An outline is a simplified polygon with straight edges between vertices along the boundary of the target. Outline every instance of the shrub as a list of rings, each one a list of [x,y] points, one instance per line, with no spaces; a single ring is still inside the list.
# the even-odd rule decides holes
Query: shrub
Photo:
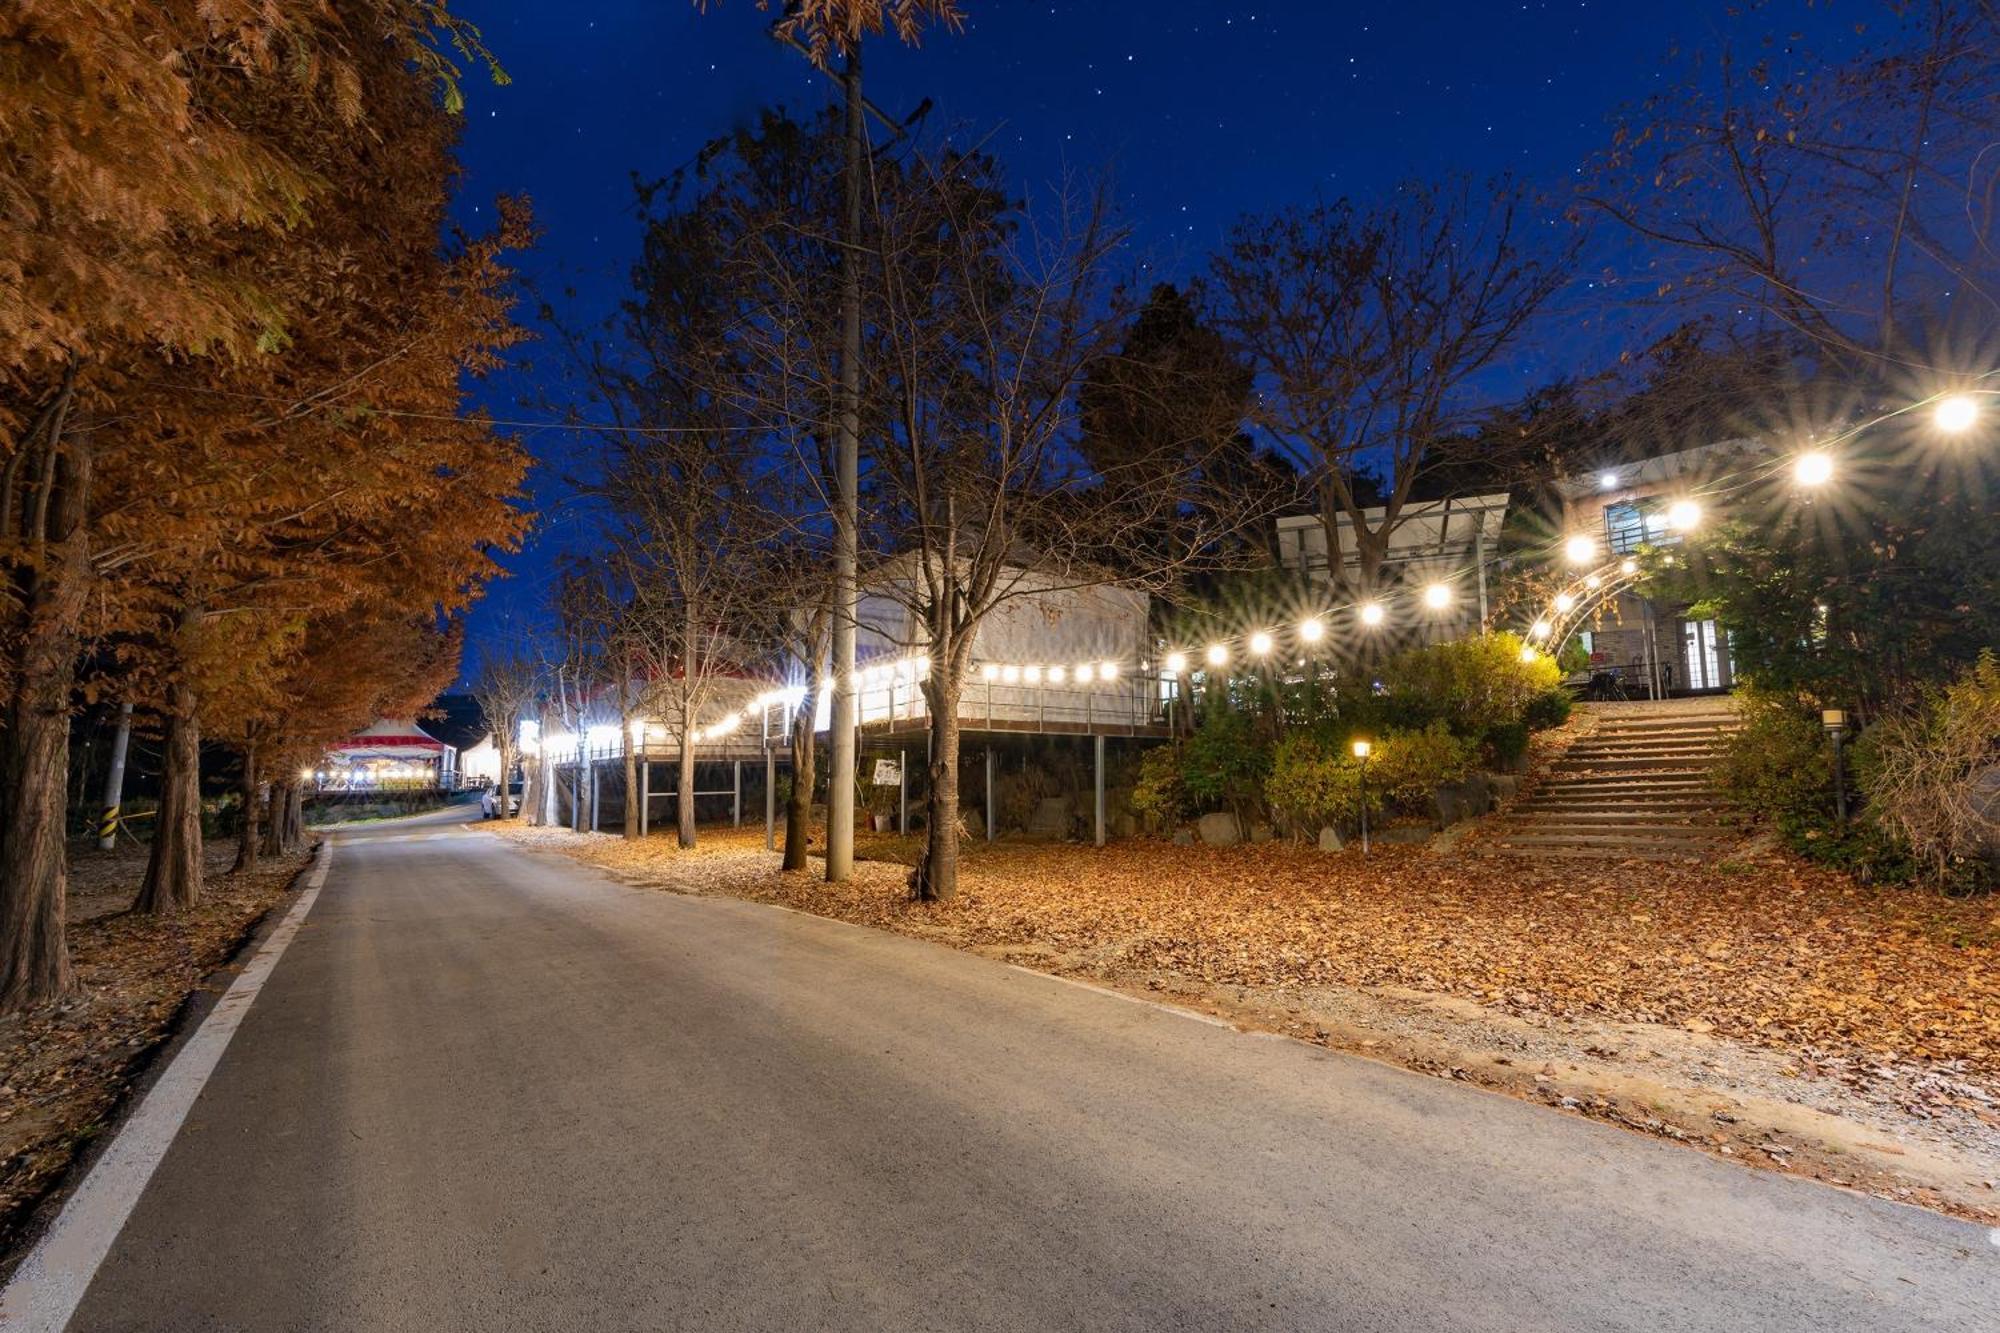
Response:
[[[1260,799],[1263,779],[1270,765],[1270,753],[1255,740],[1251,717],[1232,708],[1220,706],[1207,708],[1201,724],[1182,750],[1182,784],[1197,808],[1211,810],[1227,807],[1242,816]]]
[[[1371,792],[1377,788],[1388,801],[1409,813],[1427,813],[1433,792],[1441,785],[1462,780],[1470,770],[1477,750],[1477,743],[1454,735],[1442,719],[1421,730],[1388,733],[1376,747],[1369,769],[1368,780]]]
[[[1483,740],[1494,767],[1505,770],[1515,768],[1526,755],[1530,740],[1530,726],[1524,721],[1503,724],[1490,728]]]
[[[1830,749],[1816,714],[1795,694],[1747,688],[1738,702],[1745,724],[1731,740],[1714,772],[1717,784],[1759,812],[1770,815],[1826,815],[1832,810],[1832,778]]]
[[[1176,826],[1188,817],[1192,810],[1191,801],[1182,778],[1182,758],[1172,745],[1151,748],[1142,754],[1130,801],[1131,807],[1156,829],[1164,830]]]
[[[1282,826],[1296,835],[1308,834],[1324,826],[1351,823],[1359,817],[1359,765],[1348,753],[1330,748],[1309,735],[1294,735],[1282,740],[1274,750],[1270,772],[1264,781],[1264,796]]]
[[[1990,860],[2000,849],[2000,800],[1993,785],[2000,770],[2000,657],[1986,649],[1974,665],[1941,690],[1927,690],[1914,709],[1884,718],[1868,729],[1856,749],[1856,771],[1872,817],[1904,844],[1934,878],[1970,885],[1991,880]]]
[[[1531,700],[1560,687],[1560,668],[1545,654],[1536,654],[1533,661],[1522,661],[1523,640],[1505,632],[1484,634],[1404,650],[1390,658],[1380,673],[1399,723],[1416,728],[1441,719],[1458,737],[1482,738],[1492,727],[1520,720]]]
[[[1524,711],[1522,720],[1529,730],[1544,730],[1560,726],[1566,722],[1571,715],[1573,704],[1569,691],[1559,686],[1542,692],[1530,699]]]

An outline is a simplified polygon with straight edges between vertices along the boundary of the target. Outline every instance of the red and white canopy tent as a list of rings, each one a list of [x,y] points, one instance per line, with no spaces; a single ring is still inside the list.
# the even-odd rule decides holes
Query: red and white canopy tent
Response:
[[[452,786],[456,780],[456,750],[423,731],[412,719],[382,719],[330,750],[313,777],[323,787],[342,789],[406,786]]]

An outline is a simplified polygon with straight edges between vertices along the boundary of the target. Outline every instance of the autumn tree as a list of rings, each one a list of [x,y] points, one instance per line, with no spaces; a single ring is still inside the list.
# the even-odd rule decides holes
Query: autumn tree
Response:
[[[1529,196],[1512,182],[1461,179],[1438,185],[1406,184],[1378,203],[1321,202],[1240,221],[1210,266],[1218,320],[1257,377],[1253,423],[1296,467],[1314,499],[1327,542],[1329,573],[1339,595],[1360,602],[1384,592],[1391,539],[1427,473],[1451,460],[1448,446],[1480,408],[1479,379],[1512,349],[1567,276],[1569,247],[1543,242]],[[1371,518],[1368,480],[1380,479],[1380,513]]]
[[[1988,0],[1919,0],[1878,6],[1852,54],[1824,52],[1769,24],[1769,6],[1735,12],[1719,41],[1682,52],[1665,88],[1622,112],[1611,144],[1581,177],[1579,213],[1611,220],[1644,258],[1637,277],[1606,271],[1607,286],[1645,303],[1667,303],[1683,319],[1691,312],[1758,318],[1764,333],[1787,333],[1848,376],[1899,383],[1915,377],[1922,393],[1937,391],[1936,374],[1963,373],[1974,355],[1991,354],[1990,342],[1965,331],[1989,324],[2000,305],[2000,264],[1991,245],[2000,165],[1991,148],[2000,132],[2000,14]]]
[[[75,671],[87,639],[120,634],[194,661],[187,631],[212,611],[174,581],[201,553],[236,549],[234,538],[287,526],[263,483],[295,454],[269,448],[268,425],[355,406],[344,381],[273,381],[310,309],[300,297],[345,285],[331,246],[317,272],[288,256],[347,189],[396,164],[378,136],[418,103],[380,88],[415,89],[433,117],[455,94],[455,71],[439,40],[478,57],[477,35],[432,0],[376,0],[339,11],[309,3],[161,3],[108,15],[65,0],[25,0],[0,19],[0,118],[9,146],[0,163],[0,329],[8,334],[0,371],[0,562],[11,587],[0,637],[5,708],[0,737],[0,1009],[59,995],[71,984],[62,939],[65,736]],[[191,716],[187,670],[161,670],[170,721]],[[325,490],[270,488],[314,519]],[[170,738],[169,754],[199,753],[194,733]],[[264,436],[264,452],[246,451],[232,429]],[[171,864],[189,865],[181,843]]]
[[[501,819],[510,818],[509,794],[511,774],[518,756],[516,746],[523,722],[529,720],[541,685],[539,665],[530,655],[516,649],[501,650],[489,648],[481,654],[473,691],[498,753],[500,774],[498,814]]]

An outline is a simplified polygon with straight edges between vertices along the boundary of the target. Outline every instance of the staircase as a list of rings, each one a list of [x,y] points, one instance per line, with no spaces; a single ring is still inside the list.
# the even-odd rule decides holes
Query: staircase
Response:
[[[1528,856],[1672,860],[1716,855],[1744,837],[1734,805],[1711,787],[1710,770],[1730,735],[1739,728],[1739,718],[1726,699],[1694,699],[1605,713],[1597,727],[1574,742],[1543,782],[1507,811],[1492,818],[1477,842],[1482,851]]]

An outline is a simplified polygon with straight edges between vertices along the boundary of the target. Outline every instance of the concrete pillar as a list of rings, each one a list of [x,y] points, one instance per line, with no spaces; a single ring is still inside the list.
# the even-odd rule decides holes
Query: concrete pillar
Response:
[[[899,815],[898,834],[906,836],[908,832],[907,771],[907,754],[905,750],[898,751],[899,797]]]
[[[739,758],[733,762],[733,788],[732,811],[733,827],[740,828],[742,815],[742,762]]]
[[[775,752],[769,747],[767,738],[765,754],[766,759],[765,792],[766,851],[775,851]]]
[[[989,843],[994,840],[996,807],[995,794],[995,752],[990,743],[985,752],[985,773],[986,839]]]
[[[593,762],[590,770],[589,793],[589,827],[592,834],[599,831],[599,774]]]
[[[649,828],[650,784],[650,760],[641,760],[640,805],[638,820],[639,833],[642,838],[648,836]]]

